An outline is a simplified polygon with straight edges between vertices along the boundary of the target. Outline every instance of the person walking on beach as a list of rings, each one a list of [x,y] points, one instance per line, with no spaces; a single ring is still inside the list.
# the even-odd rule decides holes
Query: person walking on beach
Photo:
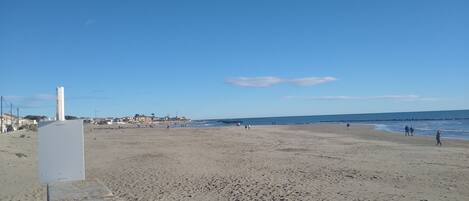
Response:
[[[437,130],[436,137],[436,141],[437,141],[436,145],[438,146],[442,146],[441,139],[441,131],[439,130]]]
[[[350,124],[348,122],[346,126],[347,126],[348,129],[350,126]]]
[[[406,124],[405,129],[405,136],[409,136],[409,128]]]
[[[411,126],[409,130],[410,131],[410,135],[413,136],[414,130],[415,129]]]

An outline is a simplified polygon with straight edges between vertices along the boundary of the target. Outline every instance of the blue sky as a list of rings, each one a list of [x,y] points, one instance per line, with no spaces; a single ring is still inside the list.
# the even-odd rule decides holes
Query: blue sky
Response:
[[[117,116],[131,115],[138,113],[164,115],[185,115],[194,119],[211,118],[301,115],[460,109],[469,109],[469,1],[422,1],[331,0],[317,1],[57,1],[14,1],[0,0],[0,94],[20,108],[23,114],[37,114],[54,115],[55,86],[65,86],[66,114],[80,116]]]

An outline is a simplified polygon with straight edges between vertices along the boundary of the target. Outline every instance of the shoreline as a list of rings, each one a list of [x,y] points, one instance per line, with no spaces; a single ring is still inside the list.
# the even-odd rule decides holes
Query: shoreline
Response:
[[[212,119],[200,121],[207,124],[219,125],[222,120],[228,120],[236,122],[241,122],[241,124],[262,125],[292,125],[315,124],[319,124],[323,123],[330,124],[339,124],[343,123],[383,125],[385,130],[400,133],[406,125],[412,126],[419,135],[426,135],[433,136],[437,130],[442,130],[445,138],[460,139],[469,140],[469,110],[445,110],[443,111],[402,112],[380,113],[345,114],[323,115],[290,116],[272,117],[240,118],[218,119]]]
[[[423,135],[405,136],[401,133],[378,130],[374,128],[374,125],[366,124],[352,124],[351,129],[347,130],[345,125],[337,124],[315,124],[321,127],[318,125],[323,125],[327,127],[332,126],[334,127],[338,125],[343,126],[343,129],[334,130],[334,132],[342,134],[351,134],[362,139],[372,140],[370,139],[376,140],[376,139],[384,141],[418,145],[435,146],[436,141],[435,137],[431,136]],[[460,139],[446,138],[442,137],[442,142],[449,142],[449,145],[454,146],[464,147],[469,146],[469,140],[464,139]],[[326,132],[331,132],[332,129],[329,130],[325,129]],[[358,129],[353,129],[352,127],[358,127]],[[311,126],[315,126],[312,123]],[[445,143],[442,144],[445,146]]]
[[[396,131],[388,130],[382,130],[377,128],[380,124],[359,123],[351,124],[351,127],[359,127],[371,130],[377,133],[382,133],[388,135],[394,135],[404,137],[404,139],[413,138],[421,138],[427,140],[431,140],[435,141],[435,136],[428,135],[424,135],[416,133],[412,136],[404,136],[404,134]],[[151,128],[150,125],[141,124],[139,128],[136,124],[124,124],[102,125],[93,125],[89,124],[84,128],[102,129],[143,129],[147,128],[150,129],[154,128],[161,129],[167,129],[159,125],[154,125]],[[291,126],[296,127],[315,126],[319,126],[323,125],[328,126],[334,126],[345,127],[346,123],[341,123],[320,123],[298,124],[288,124],[266,125],[250,125],[253,127],[287,127]],[[182,126],[170,127],[170,129],[206,129],[229,128],[240,128],[244,129],[243,125],[239,126],[235,125],[215,125],[213,126]],[[443,133],[442,141],[456,141],[469,142],[469,138],[460,138],[446,137]]]
[[[399,135],[405,135],[401,132],[386,128],[387,129],[381,129],[377,127],[383,126],[387,126],[388,125],[376,123],[362,122],[364,123],[351,123],[351,125],[359,126],[361,125],[374,127],[372,129],[378,132],[382,132],[387,133]],[[263,126],[294,126],[315,125],[344,125],[347,123],[341,122],[316,122],[318,123],[296,124],[277,124],[271,125],[267,124],[251,125],[256,127]],[[186,124],[189,126],[182,127],[176,126],[171,128],[175,129],[184,128],[213,128],[234,127],[238,127],[237,125],[229,124],[212,125],[204,126],[191,126],[191,124]],[[444,135],[444,132],[442,138],[442,139],[447,140],[458,140],[469,141],[469,137],[449,137]],[[410,137],[414,137],[418,136],[425,137],[435,137],[431,135],[418,133],[417,132],[412,136],[408,136]],[[244,125],[240,125],[239,127],[244,127]],[[436,135],[436,131],[435,129],[435,133]],[[197,121],[199,120],[194,120]]]

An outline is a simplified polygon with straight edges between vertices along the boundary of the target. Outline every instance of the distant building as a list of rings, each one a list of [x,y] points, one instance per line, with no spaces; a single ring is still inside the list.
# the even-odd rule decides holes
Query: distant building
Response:
[[[179,116],[173,117],[168,116],[164,117],[157,117],[153,114],[149,116],[142,114],[135,114],[134,116],[116,117],[101,118],[97,118],[90,120],[85,120],[85,123],[90,123],[102,125],[117,124],[150,124],[171,123],[182,123],[186,122],[191,121],[191,120],[185,117],[177,117]]]
[[[170,118],[170,120],[175,121],[186,121],[190,119],[187,119],[187,118],[183,116],[184,117],[179,117],[178,116]]]
[[[134,120],[137,123],[147,124],[151,124],[153,121],[153,117],[149,116],[141,115],[135,115]]]
[[[113,121],[113,123],[118,124],[126,124],[128,121],[125,120],[127,119],[121,118],[114,118]]]
[[[20,117],[19,118],[16,116],[11,114],[5,113],[4,114],[0,116],[3,120],[2,123],[2,125],[0,125],[0,130],[2,133],[10,131],[14,131],[26,126],[38,125],[36,120],[27,119]]]
[[[166,117],[155,117],[153,118],[153,122],[157,124],[184,124],[191,121],[191,120],[183,116],[181,117],[175,116],[177,117],[164,116]]]
[[[130,116],[125,117],[119,118],[120,120],[120,122],[129,123],[133,123],[134,122],[134,118]]]
[[[92,122],[94,123],[92,124],[105,125],[109,125],[113,124],[113,119],[111,118],[94,118]]]

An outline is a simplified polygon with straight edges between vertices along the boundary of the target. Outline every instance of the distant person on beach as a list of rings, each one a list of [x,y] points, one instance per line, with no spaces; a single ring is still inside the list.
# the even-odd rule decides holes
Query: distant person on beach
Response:
[[[405,129],[405,136],[409,136],[409,128],[406,124]]]
[[[249,129],[248,128],[248,125],[245,125],[245,130]]]
[[[442,146],[441,139],[441,131],[439,130],[437,130],[436,137],[436,142],[437,140],[436,145],[441,146]]]
[[[348,129],[350,126],[350,124],[348,122],[346,126],[347,126]]]
[[[410,135],[413,136],[414,130],[415,129],[411,126],[409,130],[410,131]]]

